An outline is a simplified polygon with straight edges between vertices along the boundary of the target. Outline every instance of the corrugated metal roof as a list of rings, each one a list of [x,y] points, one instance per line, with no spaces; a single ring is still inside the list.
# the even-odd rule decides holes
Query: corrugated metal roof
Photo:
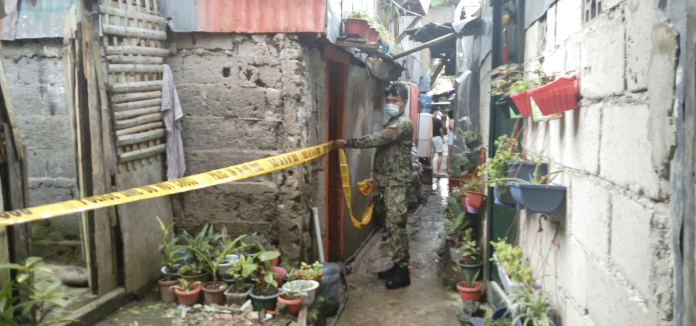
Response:
[[[326,0],[207,0],[203,1],[187,0],[165,0],[161,11],[162,17],[171,18],[169,27],[178,32],[190,32],[194,31],[213,32],[272,33],[325,32],[326,20]],[[198,12],[192,16],[191,12]],[[188,10],[180,10],[184,7]]]
[[[63,18],[75,2],[75,0],[22,0],[19,4],[15,35],[14,39],[49,38],[63,38]]]

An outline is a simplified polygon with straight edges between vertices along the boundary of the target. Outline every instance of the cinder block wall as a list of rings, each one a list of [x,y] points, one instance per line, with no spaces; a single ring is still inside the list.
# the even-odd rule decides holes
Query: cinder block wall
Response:
[[[677,46],[677,34],[662,13],[645,0],[601,0],[601,12],[585,22],[582,0],[559,0],[549,10],[546,16],[529,27],[526,32],[526,70],[533,71],[543,57],[542,70],[549,74],[578,76],[582,99],[579,109],[565,113],[562,119],[527,124],[524,146],[530,156],[542,154],[555,170],[564,171],[555,181],[568,187],[565,206],[557,216],[557,224],[536,215],[520,217],[521,244],[537,275],[542,277],[544,289],[550,292],[566,326],[593,325],[670,325],[672,317],[673,265],[671,242],[669,204],[669,170],[670,154],[675,144],[672,115]]]
[[[300,43],[294,35],[238,34],[172,33],[169,38],[171,55],[165,61],[171,66],[185,116],[183,120],[183,138],[188,175],[288,152],[323,143],[325,138],[325,74],[320,51]],[[214,223],[219,228],[224,224],[232,235],[255,232],[261,233],[278,245],[285,257],[296,260],[311,256],[313,239],[310,235],[310,207],[318,207],[323,222],[324,159],[319,159],[307,164],[250,179],[173,196],[173,211],[178,230],[198,231],[207,223]]]
[[[22,143],[27,146],[27,156],[30,202],[32,206],[79,198],[76,183],[75,150],[65,92],[62,55],[62,39],[43,39],[22,41],[2,42],[4,63],[12,101]],[[31,223],[31,254],[49,260],[66,263],[81,263],[83,259],[80,238],[80,221],[78,214]]]

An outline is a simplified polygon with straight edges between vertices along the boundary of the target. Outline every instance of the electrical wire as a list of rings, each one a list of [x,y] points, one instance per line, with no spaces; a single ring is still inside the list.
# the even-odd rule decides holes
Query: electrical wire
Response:
[[[372,230],[365,240],[361,244],[355,252],[342,263],[341,270],[342,274],[346,291],[343,302],[340,305],[336,314],[336,315],[331,324],[331,326],[335,326],[339,319],[349,299],[350,292],[347,280],[347,276],[345,270],[345,266],[349,264],[354,260],[357,255],[362,251],[363,247],[367,244],[374,234],[380,227],[376,225]]]

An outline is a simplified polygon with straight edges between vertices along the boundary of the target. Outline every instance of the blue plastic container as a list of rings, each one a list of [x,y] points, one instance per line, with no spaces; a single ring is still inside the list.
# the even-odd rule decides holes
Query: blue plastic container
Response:
[[[508,175],[509,178],[515,178],[523,180],[530,182],[534,174],[537,165],[530,162],[522,161],[507,161]],[[548,163],[541,163],[539,167],[538,176],[543,177],[548,174]]]
[[[508,182],[507,184],[515,201],[523,206],[527,215],[530,215],[536,213],[540,213],[548,215],[552,215],[555,210],[562,204],[565,198],[566,191],[567,187],[559,185],[533,184],[522,184],[518,182]]]
[[[494,204],[507,207],[513,209],[517,209],[517,203],[511,194],[509,187],[505,186],[496,186],[494,189]]]

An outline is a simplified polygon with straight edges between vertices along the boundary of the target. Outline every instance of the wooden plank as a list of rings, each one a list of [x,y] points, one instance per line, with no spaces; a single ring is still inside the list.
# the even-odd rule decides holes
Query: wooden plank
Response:
[[[123,17],[127,19],[133,19],[142,20],[155,23],[162,24],[166,23],[165,19],[159,16],[142,13],[135,12],[118,9],[111,7],[107,7],[103,5],[100,5],[100,11],[107,14],[112,15]]]
[[[366,43],[354,42],[338,40],[336,43],[337,46],[344,47],[355,47],[359,49],[371,49],[376,50],[380,48],[380,45],[376,43]]]
[[[131,93],[135,92],[156,91],[161,91],[162,81],[158,80],[159,81],[144,81],[132,82],[118,83],[109,85],[110,91],[114,93]]]
[[[106,55],[141,55],[148,56],[165,57],[169,55],[169,51],[166,49],[150,47],[144,47],[134,46],[123,45],[119,46],[108,46],[106,49]]]
[[[162,40],[166,40],[166,32],[160,31],[156,31],[148,29],[131,27],[110,25],[105,23],[102,28],[104,34],[128,37],[138,37],[142,38]]]
[[[154,107],[143,108],[137,109],[129,110],[118,112],[114,112],[114,116],[116,120],[122,120],[138,116],[142,116],[148,114],[160,112],[161,107],[160,109],[159,105]]]
[[[9,202],[5,204],[5,209],[10,210],[21,209],[25,207],[25,193],[24,184],[29,182],[24,179],[25,173],[23,173],[23,163],[17,156],[14,148],[13,131],[9,124],[4,123],[4,143],[7,163],[7,183],[9,188],[7,192]],[[22,263],[29,257],[29,250],[28,241],[29,231],[27,222],[7,228],[8,234],[11,244],[12,251],[10,252],[11,262]]]
[[[135,118],[123,120],[116,120],[116,129],[119,130],[133,127],[145,124],[162,120],[162,114],[159,112],[155,113],[149,114],[141,116]]]
[[[156,129],[148,131],[139,133],[120,136],[118,138],[118,146],[122,146],[135,144],[147,141],[156,139],[160,139],[166,136],[166,131],[163,129]]]
[[[154,73],[163,71],[163,65],[154,65],[132,64],[109,64],[108,69],[110,73],[118,73],[122,72],[129,73]]]
[[[116,135],[119,136],[137,133],[150,130],[150,129],[161,128],[164,126],[163,122],[152,122],[154,123],[150,123],[130,128],[118,130],[116,131]]]
[[[103,152],[110,150],[103,145],[108,143],[108,139],[104,140],[103,130],[105,125],[102,119],[102,112],[99,102],[100,95],[98,75],[96,69],[98,61],[91,44],[99,44],[97,19],[98,17],[89,13],[99,10],[91,0],[81,0],[82,18],[82,49],[87,92],[87,107],[83,109],[87,114],[89,129],[90,145],[89,149],[91,172],[91,185],[92,195],[100,195],[111,191],[111,185],[107,182],[110,172],[108,166],[109,162],[103,161],[107,154]],[[97,269],[97,286],[98,294],[105,294],[117,288],[117,270],[116,257],[114,249],[114,235],[108,209],[93,210],[93,218],[91,222],[90,231],[94,236],[93,253]]]
[[[166,146],[165,144],[162,144],[151,147],[144,148],[133,151],[127,152],[120,154],[120,162],[126,162],[134,160],[146,158],[155,155],[165,152]]]
[[[9,91],[9,85],[7,82],[4,65],[4,60],[0,60],[0,87],[4,100],[4,104],[9,124],[12,128],[15,145],[14,147],[17,152],[18,159],[21,159],[25,157],[24,153],[22,150],[22,144],[20,140],[19,132],[16,119],[14,112],[14,109]],[[2,47],[0,44],[0,58],[2,58]]]
[[[156,64],[160,65],[163,64],[163,57],[147,56],[138,56],[116,55],[108,55],[107,59],[110,63],[129,64]]]
[[[113,104],[112,107],[114,112],[117,112],[141,108],[154,107],[154,106],[159,107],[161,106],[161,94],[160,97],[147,100],[128,102]]]
[[[142,100],[161,99],[162,94],[161,91],[153,91],[149,92],[138,92],[123,94],[115,94],[111,96],[112,103],[120,103],[138,101]]]

